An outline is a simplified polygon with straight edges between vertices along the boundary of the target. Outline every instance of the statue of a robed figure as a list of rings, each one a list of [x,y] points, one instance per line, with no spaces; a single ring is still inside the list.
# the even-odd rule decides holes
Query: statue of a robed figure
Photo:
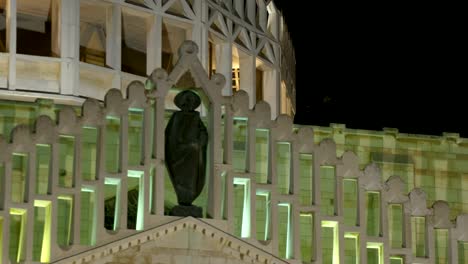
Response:
[[[205,183],[206,161],[206,153],[208,138],[207,130],[201,120],[199,112],[194,110],[202,103],[199,96],[190,90],[186,90],[181,92],[175,97],[174,101],[176,105],[181,111],[174,112],[167,125],[165,132],[165,151],[166,163],[170,177],[176,193],[179,205],[172,208],[171,215],[180,216],[187,216],[202,217],[202,208],[191,204],[198,197],[203,189]]]

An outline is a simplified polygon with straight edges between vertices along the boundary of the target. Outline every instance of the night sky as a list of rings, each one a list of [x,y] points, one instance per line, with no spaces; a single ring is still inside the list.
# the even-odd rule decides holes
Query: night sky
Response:
[[[324,4],[317,1],[303,1],[277,0],[277,6],[282,10],[292,36],[296,52],[297,72],[297,111],[294,123],[327,126],[331,123],[343,123],[350,128],[380,130],[384,127],[393,127],[404,133],[439,135],[443,132],[456,132],[468,138],[468,92],[466,96],[468,85],[468,43],[465,39],[468,32],[466,19],[455,14],[456,6],[447,11],[441,6],[418,6],[350,5],[342,6],[336,3]]]

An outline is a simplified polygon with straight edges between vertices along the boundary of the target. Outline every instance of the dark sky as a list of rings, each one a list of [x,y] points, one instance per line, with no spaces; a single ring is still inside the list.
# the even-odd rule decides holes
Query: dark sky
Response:
[[[305,1],[277,0],[277,5],[282,9],[292,36],[296,52],[297,70],[297,112],[294,123],[327,126],[331,123],[343,123],[352,128],[380,130],[384,127],[394,127],[405,133],[441,135],[442,132],[457,132],[468,138],[468,102],[468,94],[464,95],[468,87],[468,43],[463,36],[468,34],[466,19],[455,12],[456,6],[448,8],[437,6],[416,6],[352,5],[342,6],[336,3],[324,4],[319,1]]]

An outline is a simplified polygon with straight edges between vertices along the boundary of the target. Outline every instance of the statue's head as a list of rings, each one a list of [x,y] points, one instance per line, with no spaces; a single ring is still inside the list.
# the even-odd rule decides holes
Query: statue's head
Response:
[[[175,105],[183,111],[192,111],[196,109],[201,103],[201,100],[199,96],[195,93],[194,92],[189,90],[185,90],[176,95],[175,99],[174,100]]]

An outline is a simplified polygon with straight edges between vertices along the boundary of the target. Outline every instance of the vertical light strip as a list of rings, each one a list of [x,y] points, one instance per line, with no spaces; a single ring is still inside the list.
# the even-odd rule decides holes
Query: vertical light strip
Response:
[[[85,186],[81,188],[81,208],[80,239],[80,243],[83,245],[95,245],[96,241],[96,222],[97,224],[96,216],[97,212],[96,211],[97,206],[96,203],[96,192],[93,187]]]
[[[266,241],[270,239],[270,209],[271,205],[270,198],[270,191],[256,190],[256,210],[257,236],[257,240]]]
[[[289,259],[293,257],[292,253],[293,253],[292,249],[291,220],[291,205],[288,203],[279,203],[278,205],[279,223],[280,227],[279,236],[280,242],[279,240],[280,254],[281,258]],[[286,237],[282,238],[281,239],[281,235],[282,231]],[[286,230],[282,230],[284,226],[286,226]]]
[[[322,215],[330,216],[334,216],[336,212],[335,211],[336,187],[336,178],[335,167],[331,166],[320,166],[320,186],[321,202],[320,207]]]
[[[330,233],[330,232],[327,232],[327,229],[331,229],[331,233],[330,235],[331,235],[332,242],[330,246],[332,247],[331,253],[331,258],[329,257],[331,260],[333,264],[337,264],[340,263],[339,260],[339,237],[338,222],[332,221],[322,221],[321,225],[322,227],[322,241],[324,244],[327,237],[326,233]],[[322,259],[326,259],[325,255]],[[321,253],[324,254],[324,252]]]
[[[380,243],[371,242],[367,242],[367,263],[383,264],[383,245]]]
[[[449,243],[449,230],[447,229],[434,229],[435,233],[435,258],[436,256],[435,263],[438,264],[448,264],[448,261],[450,252],[448,247]]]
[[[144,228],[144,192],[145,188],[144,183],[144,172],[140,171],[129,170],[128,173],[129,181],[131,177],[132,178],[136,179],[138,181],[137,185],[138,195],[137,216],[136,221],[136,230],[143,230]]]
[[[105,181],[104,189],[105,193],[105,206],[104,210],[105,218],[105,228],[109,230],[116,230],[119,226],[119,220],[121,204],[120,202],[121,198],[121,183],[120,179],[114,178],[107,178],[106,176]],[[113,210],[112,215],[105,213],[109,210]],[[112,220],[112,227],[110,227],[109,220]],[[108,217],[112,218],[108,220]]]
[[[344,244],[345,250],[345,263],[350,263],[359,264],[360,262],[359,237],[359,233],[346,233],[344,234],[345,242],[345,246]]]
[[[34,236],[38,235],[42,236],[41,242],[40,259],[39,257],[40,262],[45,263],[50,262],[51,244],[51,216],[52,218],[51,211],[52,213],[51,206],[51,201],[35,200],[34,205],[36,210],[43,210],[43,215],[44,217],[42,225],[42,233],[38,233],[35,229],[34,232]],[[34,228],[40,227],[41,223],[35,223]],[[37,237],[33,237],[34,241],[38,241]],[[37,221],[37,219],[34,220]]]
[[[73,210],[73,196],[58,196],[57,199],[58,208],[57,219],[57,242],[59,246],[66,247],[71,245],[72,228]]]
[[[250,237],[251,226],[250,223],[250,198],[251,200],[250,193],[250,180],[245,178],[234,178],[234,184],[243,186],[243,197],[242,216],[241,233],[241,237],[245,238]]]
[[[10,243],[9,256],[10,260],[15,261],[19,263],[24,259],[26,229],[27,211],[24,209],[14,208],[10,208]]]

